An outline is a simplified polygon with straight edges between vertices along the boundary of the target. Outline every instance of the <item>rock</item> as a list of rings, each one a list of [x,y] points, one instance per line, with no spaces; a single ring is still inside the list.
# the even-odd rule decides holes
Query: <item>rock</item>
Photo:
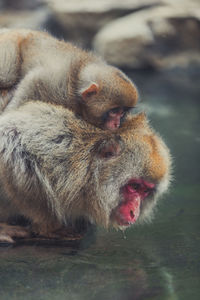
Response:
[[[114,19],[121,17],[132,12],[140,10],[149,7],[160,4],[162,0],[126,0],[122,1],[116,0],[103,0],[99,1],[95,0],[67,0],[69,1],[61,0],[46,0],[45,2],[47,3],[53,14],[65,33],[63,37],[68,40],[74,41],[78,44],[85,47],[90,47],[92,39],[97,32],[100,28]]]
[[[147,10],[134,13],[111,22],[100,30],[95,37],[93,45],[95,50],[100,54],[110,63],[120,67],[131,68],[144,68],[151,67],[157,69],[166,69],[176,67],[186,67],[192,64],[200,64],[200,57],[199,53],[200,47],[200,11],[198,1],[191,1],[189,6],[186,1],[182,0],[182,6],[178,0],[172,5],[172,1],[166,0],[166,6],[151,8]]]
[[[39,30],[44,29],[44,25],[47,21],[48,20],[50,15],[48,10],[45,8],[41,8],[43,9],[35,10],[32,12],[28,10],[22,10],[16,11],[18,12],[14,11],[7,10],[0,13],[0,28],[6,27],[7,28],[26,28],[30,29]]]
[[[8,0],[0,0],[0,8],[6,10],[18,10],[22,9],[23,10],[31,10],[39,7],[43,4],[42,1],[42,0]]]

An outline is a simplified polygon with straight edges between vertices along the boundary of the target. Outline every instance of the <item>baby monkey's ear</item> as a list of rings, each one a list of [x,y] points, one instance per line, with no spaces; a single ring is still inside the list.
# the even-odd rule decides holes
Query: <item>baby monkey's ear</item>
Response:
[[[91,82],[93,83],[91,83],[85,88],[81,90],[81,95],[83,100],[88,101],[86,100],[92,96],[97,94],[99,90],[99,87],[97,83]]]
[[[98,153],[98,156],[103,159],[109,159],[114,158],[118,156],[122,153],[123,149],[123,142],[120,137],[121,136],[116,136],[114,137],[106,140],[102,140],[97,143],[96,148],[96,153]]]

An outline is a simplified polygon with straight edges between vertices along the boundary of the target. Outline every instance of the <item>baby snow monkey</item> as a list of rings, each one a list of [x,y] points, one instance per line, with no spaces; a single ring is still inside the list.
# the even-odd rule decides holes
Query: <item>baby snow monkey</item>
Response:
[[[101,59],[90,52],[83,51],[69,43],[55,39],[47,33],[28,30],[20,30],[0,29],[0,112],[12,109],[26,102],[30,99],[57,104],[69,109],[81,117],[86,121],[94,125],[103,129],[115,130],[120,126],[128,111],[136,105],[138,96],[137,89],[131,80],[122,72],[118,69],[107,64]]]

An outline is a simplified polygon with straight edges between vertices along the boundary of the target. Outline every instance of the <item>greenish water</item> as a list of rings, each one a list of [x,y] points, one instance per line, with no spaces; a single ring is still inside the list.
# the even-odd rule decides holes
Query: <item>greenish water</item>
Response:
[[[38,299],[51,300],[57,299],[78,300],[133,300],[137,299],[172,300],[200,300],[200,187],[199,183],[200,175],[199,168],[200,162],[200,106],[199,102],[200,88],[200,72],[194,70],[187,73],[179,71],[163,75],[150,73],[131,74],[141,91],[141,105],[148,113],[152,124],[160,133],[170,147],[174,162],[174,179],[170,191],[160,202],[156,216],[152,224],[132,227],[126,231],[124,235],[119,231],[112,230],[108,232],[99,228],[92,234],[88,235],[82,243],[73,248],[68,247],[20,246],[0,248],[0,300]]]

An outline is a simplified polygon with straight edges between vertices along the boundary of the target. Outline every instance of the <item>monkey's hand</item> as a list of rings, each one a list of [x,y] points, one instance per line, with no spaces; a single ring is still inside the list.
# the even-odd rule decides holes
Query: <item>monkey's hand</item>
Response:
[[[14,226],[3,223],[0,223],[0,243],[13,243],[15,242],[13,238],[26,238],[30,236],[30,232],[26,227],[18,226]]]

